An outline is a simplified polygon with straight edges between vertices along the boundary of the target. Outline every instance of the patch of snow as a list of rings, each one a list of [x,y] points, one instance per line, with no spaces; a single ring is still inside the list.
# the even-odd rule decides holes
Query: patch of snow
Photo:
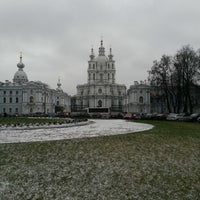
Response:
[[[92,120],[93,123],[87,123],[86,125],[82,126],[78,126],[78,123],[76,126],[64,127],[45,128],[33,129],[26,129],[20,130],[14,129],[4,130],[0,130],[0,143],[12,143],[25,142],[44,141],[57,140],[70,139],[88,137],[92,137],[110,135],[124,134],[126,133],[137,132],[151,129],[154,126],[147,124],[138,123],[122,120],[101,120],[97,119],[99,120]]]

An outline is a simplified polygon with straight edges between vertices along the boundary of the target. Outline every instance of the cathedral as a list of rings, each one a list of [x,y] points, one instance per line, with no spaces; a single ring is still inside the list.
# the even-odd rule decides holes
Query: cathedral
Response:
[[[59,80],[57,85],[57,89],[52,89],[45,83],[38,81],[29,81],[27,75],[24,70],[23,70],[25,66],[22,61],[22,55],[20,55],[20,61],[17,65],[18,69],[14,75],[13,82],[7,80],[4,82],[0,82],[0,115],[25,115],[44,114],[46,115],[51,113],[66,112],[71,112],[71,99],[69,95],[62,90],[60,80]]]
[[[105,55],[105,49],[103,45],[103,39],[101,42],[98,53],[98,56],[95,56],[93,48],[91,50],[90,58],[88,62],[87,77],[87,83],[77,86],[77,94],[75,97],[73,109],[76,112],[86,112],[91,115],[96,114],[105,114],[103,115],[118,114],[123,113],[125,108],[126,92],[126,86],[122,84],[116,84],[116,67],[115,62],[113,58],[112,49],[110,48],[108,56]]]

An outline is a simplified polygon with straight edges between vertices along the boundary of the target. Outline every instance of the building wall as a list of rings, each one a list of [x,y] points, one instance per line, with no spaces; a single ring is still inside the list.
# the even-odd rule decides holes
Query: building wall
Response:
[[[127,92],[127,108],[128,112],[133,113],[149,113],[151,112],[150,99],[150,86],[143,82],[138,83],[136,80],[133,86],[132,84]]]
[[[5,113],[12,115],[19,114],[19,115],[23,114],[42,113],[54,113],[55,111],[55,106],[57,105],[63,107],[63,111],[66,112],[70,112],[71,110],[71,105],[70,96],[66,93],[59,91],[51,89],[45,87],[46,85],[47,84],[39,83],[31,81],[21,85],[20,84],[16,84],[9,82],[9,84],[7,83],[1,83],[0,86],[0,113],[1,115]]]

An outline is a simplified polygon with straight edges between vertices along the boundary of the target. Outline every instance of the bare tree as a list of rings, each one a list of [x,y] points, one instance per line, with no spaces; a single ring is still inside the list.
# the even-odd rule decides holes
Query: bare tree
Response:
[[[168,112],[171,112],[171,108],[170,101],[172,94],[171,87],[171,83],[170,83],[172,79],[171,78],[173,70],[172,71],[172,66],[171,57],[166,55],[163,55],[160,61],[154,61],[153,65],[150,71],[149,72],[149,79],[152,85],[159,87],[159,88],[162,92],[164,94],[163,99],[164,100],[166,100]]]
[[[192,90],[192,86],[194,86],[199,67],[199,60],[197,54],[198,53],[193,50],[193,48],[188,45],[187,46],[183,46],[176,54],[174,57],[174,72],[176,75],[177,95],[178,108],[178,112],[182,111],[184,112],[188,112],[192,113],[193,111],[193,105],[191,92]]]
[[[174,112],[178,113],[183,112],[187,112],[192,113],[194,104],[192,96],[192,90],[197,83],[200,78],[200,49],[196,52],[188,45],[184,46],[172,57],[164,55],[161,57],[160,61],[154,61],[151,69],[149,72],[149,79],[152,85],[160,89],[164,95],[164,97],[167,106],[168,112]]]

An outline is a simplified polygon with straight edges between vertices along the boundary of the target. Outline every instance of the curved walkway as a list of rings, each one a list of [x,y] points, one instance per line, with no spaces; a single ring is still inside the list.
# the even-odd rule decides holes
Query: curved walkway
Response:
[[[138,123],[122,120],[91,120],[95,123],[90,123],[86,125],[82,126],[63,127],[59,127],[48,129],[43,128],[45,129],[13,130],[0,130],[0,143],[10,143],[27,142],[42,141],[59,140],[76,138],[91,137],[99,136],[112,135],[123,134],[133,132],[137,132],[151,129],[154,126],[147,124]]]

